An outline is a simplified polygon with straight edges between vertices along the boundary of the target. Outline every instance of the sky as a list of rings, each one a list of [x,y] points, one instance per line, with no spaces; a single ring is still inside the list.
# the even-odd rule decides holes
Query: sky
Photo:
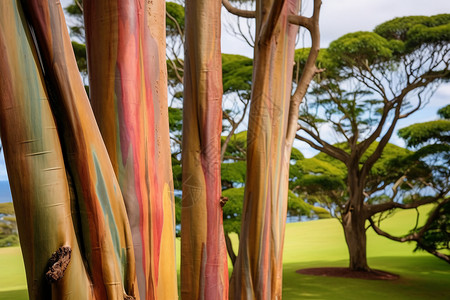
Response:
[[[372,31],[377,25],[396,17],[415,15],[423,15],[428,16],[443,13],[450,13],[450,0],[429,0],[425,1],[421,0],[323,0],[320,17],[321,47],[327,47],[329,43],[347,33],[358,31]],[[399,124],[398,128],[404,127],[414,122],[422,122],[436,119],[436,111],[441,107],[450,103],[450,83],[439,88],[426,108],[416,114],[413,119],[406,119]],[[222,52],[227,53],[240,54],[252,57],[252,48],[248,46],[245,42],[230,35],[225,26],[227,20],[234,20],[224,8],[222,11],[223,26],[222,31]],[[4,159],[2,151],[0,157],[0,181],[7,181],[7,177]],[[303,0],[305,15],[311,10],[312,6],[312,0]],[[297,145],[304,154],[308,157],[314,154],[311,150],[301,145]],[[0,203],[3,199],[1,195],[6,194],[7,196],[9,192],[2,192],[4,184],[0,186]],[[402,145],[402,142],[395,135],[392,142]],[[61,0],[63,8],[72,1],[68,0]],[[306,45],[300,40],[299,47]]]

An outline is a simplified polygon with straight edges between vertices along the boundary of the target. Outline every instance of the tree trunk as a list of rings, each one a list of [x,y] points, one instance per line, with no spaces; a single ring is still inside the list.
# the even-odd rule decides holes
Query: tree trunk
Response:
[[[182,157],[182,201],[181,224],[181,295],[183,299],[228,299],[228,276],[227,253],[223,229],[223,215],[220,203],[221,192],[220,161],[222,118],[222,71],[220,41],[220,22],[221,0],[193,0],[186,2],[186,18],[184,84],[183,126]]]
[[[342,224],[349,253],[349,269],[357,271],[371,271],[367,264],[366,245],[366,239],[365,218],[363,217],[355,211],[347,212],[343,217]]]
[[[11,182],[15,205],[19,208],[18,221],[21,233],[28,229],[21,239],[30,237],[23,245],[24,259],[29,283],[30,297],[35,298],[60,299],[67,295],[75,295],[80,299],[120,299],[128,295],[137,298],[134,255],[130,230],[121,192],[93,114],[79,74],[59,1],[23,0],[25,13],[1,15],[3,23],[31,27],[34,34],[33,39],[28,36],[28,44],[32,39],[39,55],[27,53],[19,58],[20,64],[34,58],[34,66],[28,65],[28,69],[21,68],[22,73],[13,68],[5,72],[8,76],[6,92],[12,91],[22,97],[13,101],[20,101],[6,109],[14,108],[20,117],[11,123],[7,135],[12,133],[18,136],[20,144],[18,153],[19,159],[27,165],[24,172],[18,166],[20,177]],[[51,295],[35,291],[37,281],[41,283],[45,274],[40,267],[51,257],[40,256],[49,250],[60,253],[70,275],[73,264],[75,274],[53,285]],[[29,45],[11,43],[9,39],[2,47],[2,60],[2,68]],[[75,189],[74,198],[69,197],[68,179],[61,179],[65,172],[58,154],[60,150],[64,158],[64,165],[73,180]],[[22,84],[26,83],[25,93],[18,91],[14,83],[9,82],[11,78]],[[42,91],[41,82],[39,76],[44,76],[46,91]],[[60,147],[55,146],[55,133],[56,129],[58,133]],[[23,39],[28,35],[10,31]],[[72,257],[67,261],[69,248],[72,249]],[[12,1],[14,7],[20,7],[18,1]],[[31,106],[21,103],[23,99],[29,101]],[[36,74],[35,65],[42,67]],[[72,207],[72,219],[67,210]],[[51,277],[55,280],[58,274],[54,272]],[[76,243],[71,231],[75,230]],[[4,52],[11,54],[6,59]],[[6,30],[10,26],[0,26]],[[85,271],[90,277],[84,277]],[[54,249],[55,242],[59,248]]]
[[[65,295],[70,294],[76,299],[93,299],[93,289],[81,254],[82,248],[78,242],[74,229],[70,202],[69,189],[61,146],[42,75],[30,32],[24,21],[22,7],[19,1],[0,1],[0,131],[19,233],[27,279],[29,299],[63,299]],[[53,253],[63,246],[71,248],[70,267],[63,272],[64,276],[51,285],[44,276],[48,270],[48,263]]]
[[[149,1],[139,1],[123,0],[117,1],[85,0],[84,4],[89,70],[91,103],[124,197],[133,238],[133,242],[136,255],[136,270],[140,295],[142,299],[177,299],[176,265],[175,260],[175,221],[167,104],[167,79],[165,49],[165,2],[161,0]]]
[[[288,116],[292,84],[295,38],[298,27],[288,23],[287,16],[298,14],[299,0],[288,0],[284,2],[256,0],[256,33],[251,102],[247,141],[247,172],[239,249],[238,255],[231,281],[230,299],[281,299],[282,283],[282,257],[287,208],[289,164],[291,146],[286,143]]]
[[[350,198],[348,206],[343,214],[342,221],[345,237],[349,252],[349,260],[350,258],[349,269],[357,271],[371,271],[367,264],[366,241],[366,232],[365,225],[367,217],[364,202],[365,197],[363,193],[364,187],[364,180],[362,180],[359,168],[359,159],[352,156],[349,161],[348,170],[348,177],[347,181]]]

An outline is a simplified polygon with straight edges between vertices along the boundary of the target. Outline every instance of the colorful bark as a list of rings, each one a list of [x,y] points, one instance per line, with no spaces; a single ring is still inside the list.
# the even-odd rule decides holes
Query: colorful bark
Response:
[[[136,268],[140,297],[144,299],[177,299],[177,290],[175,256],[175,220],[167,103],[167,77],[165,55],[165,2],[160,0],[151,2],[124,0],[115,1],[84,1],[84,7],[89,63],[90,89],[91,103],[124,197],[131,228],[136,256]]]
[[[29,299],[63,299],[68,293],[75,299],[93,299],[93,290],[81,256],[78,242],[75,234],[71,212],[69,190],[61,147],[54,119],[51,111],[42,73],[39,68],[37,55],[19,1],[9,0],[0,2],[0,114],[1,136],[18,225],[27,278]],[[45,274],[48,269],[48,262],[53,253],[62,246],[71,247],[72,256],[63,278],[52,284],[45,281]]]
[[[222,78],[220,44],[220,19],[221,1],[199,0],[186,1],[186,18],[184,84],[182,161],[183,191],[181,225],[181,295],[183,299],[228,299],[228,276],[227,255],[222,223],[222,210],[220,204],[221,189],[220,172],[220,139],[222,119]]]
[[[247,152],[247,175],[238,258],[235,265],[230,288],[230,299],[281,299],[282,283],[282,256],[287,209],[289,162],[292,144],[287,143],[288,115],[291,95],[295,40],[298,27],[288,23],[287,15],[297,15],[299,8],[299,0],[288,0],[280,2],[258,0],[256,4],[256,37],[255,44],[252,95],[248,129]]]
[[[122,299],[124,295],[137,296],[134,254],[131,236],[123,198],[105,147],[100,134],[79,74],[59,1],[23,0],[24,8],[29,24],[32,28],[36,38],[36,43],[44,71],[47,87],[50,92],[50,103],[56,122],[68,171],[73,181],[76,200],[73,206],[78,214],[74,219],[79,220],[74,226],[83,245],[82,254],[86,262],[92,283],[95,299]]]

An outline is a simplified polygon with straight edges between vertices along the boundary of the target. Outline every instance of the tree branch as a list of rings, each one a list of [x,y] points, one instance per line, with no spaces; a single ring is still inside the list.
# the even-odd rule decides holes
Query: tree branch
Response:
[[[83,5],[77,0],[75,0],[75,3],[82,13],[84,12]]]
[[[175,23],[179,36],[180,34],[181,41],[183,45],[184,48],[184,33],[181,28],[177,20],[171,15],[166,10],[166,16],[169,17],[170,20]]]
[[[313,148],[317,150],[325,153],[345,163],[349,156],[346,152],[341,149],[340,149],[329,144],[319,138],[314,134],[312,132],[308,131],[302,127],[301,129],[308,133],[308,135],[309,135],[315,139],[317,143],[319,143],[321,146],[316,145],[315,143],[310,140],[303,137],[297,134],[294,136],[299,140],[305,142]]]
[[[311,31],[312,31],[313,26],[313,22],[312,18],[302,16],[298,15],[289,15],[288,18],[288,22],[294,25],[296,25],[304,27]]]
[[[423,205],[432,203],[443,197],[447,192],[448,191],[442,191],[433,197],[425,197],[421,200],[405,204],[396,202],[391,202],[383,203],[379,204],[369,205],[367,211],[369,217],[370,217],[378,213],[396,208],[405,209],[409,209],[416,208]]]
[[[308,29],[311,35],[312,45],[302,74],[290,102],[286,138],[287,145],[292,145],[297,130],[299,106],[305,96],[310,83],[315,75],[323,71],[318,69],[316,66],[316,59],[317,59],[320,47],[320,34],[319,21],[320,9],[322,1],[320,0],[314,0],[314,10],[313,15],[310,19],[311,21],[311,25]]]
[[[226,139],[222,145],[221,152],[221,162],[223,162],[225,155],[226,150],[232,136],[237,128],[242,122],[244,120],[249,103],[249,101],[244,102],[244,107],[242,115],[240,119],[236,122],[224,111],[224,113],[232,126],[232,128]]]
[[[183,83],[183,78],[179,72],[178,67],[173,60],[169,58],[167,54],[166,55],[167,60],[169,60],[175,73],[175,75],[177,78],[179,82],[179,83]]]
[[[415,241],[418,239],[418,235],[417,233],[411,234],[407,236],[403,237],[399,237],[393,236],[386,232],[382,230],[376,225],[372,219],[373,218],[370,218],[368,219],[371,225],[371,226],[377,234],[388,238],[395,241],[400,242]]]
[[[254,11],[245,10],[239,9],[231,5],[231,3],[227,0],[222,0],[222,2],[224,6],[228,11],[229,12],[234,15],[245,18],[255,18],[256,16],[256,12]]]
[[[377,146],[375,150],[364,163],[361,169],[361,178],[366,178],[369,172],[378,159],[381,157],[383,151],[391,137],[393,133],[399,118],[402,101],[400,101],[397,105],[395,112],[395,116],[388,130],[381,139]],[[358,151],[361,155],[367,150],[371,143],[365,144],[363,150]]]

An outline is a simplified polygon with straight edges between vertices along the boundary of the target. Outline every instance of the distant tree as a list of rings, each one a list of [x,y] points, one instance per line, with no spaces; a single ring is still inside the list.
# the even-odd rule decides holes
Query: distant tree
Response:
[[[417,197],[407,204],[398,192],[406,176],[413,176],[411,170],[394,168],[389,164],[380,169],[376,167],[387,153],[389,142],[399,121],[408,117],[423,107],[430,99],[437,86],[449,77],[450,51],[450,15],[437,15],[432,17],[410,17],[398,18],[381,24],[372,32],[356,32],[345,35],[330,44],[329,48],[322,51],[318,59],[318,67],[325,67],[326,71],[316,76],[314,85],[308,98],[302,107],[299,117],[300,132],[295,137],[333,159],[339,161],[346,172],[347,197],[342,198],[343,203],[336,206],[341,218],[350,257],[350,269],[355,270],[370,271],[366,257],[366,221],[381,213],[396,208],[409,209],[437,201],[443,194],[432,197]],[[299,50],[296,57],[297,67],[301,70],[306,60],[305,55]],[[332,143],[330,136],[326,135],[325,128],[330,129],[338,140],[338,144]],[[393,191],[380,198],[380,192],[391,190]]]
[[[6,247],[15,246],[19,244],[19,238],[17,232],[17,224],[14,211],[13,204],[9,202],[5,203],[0,203],[0,247]]]
[[[410,189],[415,187],[426,189],[427,193],[424,198],[436,199],[435,206],[424,225],[414,228],[409,235],[398,237],[393,236],[385,232],[378,227],[371,221],[373,227],[377,233],[396,241],[405,242],[415,242],[417,246],[415,250],[424,250],[449,263],[450,263],[450,255],[448,254],[450,249],[450,197],[448,196],[450,183],[450,104],[438,111],[439,116],[443,119],[422,123],[417,123],[401,129],[398,131],[399,136],[405,140],[408,146],[416,150],[410,157],[413,162],[420,162],[422,171],[425,169],[430,171],[421,176],[417,176],[413,182],[409,182],[405,181]]]

